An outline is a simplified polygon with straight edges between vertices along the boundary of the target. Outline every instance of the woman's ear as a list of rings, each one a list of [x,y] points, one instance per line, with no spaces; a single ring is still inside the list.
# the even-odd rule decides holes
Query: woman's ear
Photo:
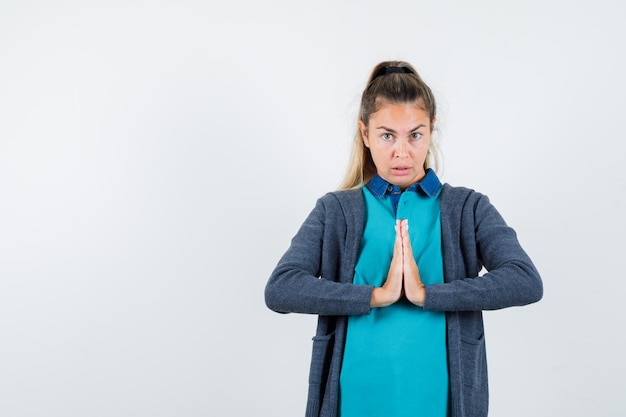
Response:
[[[359,120],[358,123],[358,127],[360,131],[363,141],[365,146],[369,148],[369,141],[367,135],[367,128],[365,124],[362,120]]]
[[[435,130],[437,125],[436,124],[436,118],[433,118],[431,122],[431,133]]]

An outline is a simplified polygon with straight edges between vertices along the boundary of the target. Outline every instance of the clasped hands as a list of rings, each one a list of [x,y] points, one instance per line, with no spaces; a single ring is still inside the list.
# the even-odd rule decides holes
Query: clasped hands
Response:
[[[417,264],[414,258],[408,231],[408,220],[396,220],[395,229],[396,233],[392,260],[386,280],[381,287],[374,288],[371,300],[371,307],[385,307],[395,303],[404,295],[410,302],[418,306],[423,306],[426,294],[424,286],[421,280]]]

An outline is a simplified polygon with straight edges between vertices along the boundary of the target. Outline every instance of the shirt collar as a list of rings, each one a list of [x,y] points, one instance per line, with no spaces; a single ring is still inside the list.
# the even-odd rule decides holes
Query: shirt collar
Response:
[[[420,189],[427,195],[432,198],[437,196],[442,186],[441,182],[434,171],[429,168],[422,180],[408,187],[405,191],[416,191]],[[370,192],[377,198],[381,198],[395,190],[400,191],[399,187],[391,184],[383,179],[376,173],[366,185]]]

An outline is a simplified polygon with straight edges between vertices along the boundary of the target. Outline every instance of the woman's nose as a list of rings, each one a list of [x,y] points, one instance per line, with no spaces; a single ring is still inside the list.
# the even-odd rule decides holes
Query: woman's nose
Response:
[[[395,157],[398,158],[406,158],[408,155],[408,149],[407,145],[405,141],[400,140],[396,142],[395,151]]]

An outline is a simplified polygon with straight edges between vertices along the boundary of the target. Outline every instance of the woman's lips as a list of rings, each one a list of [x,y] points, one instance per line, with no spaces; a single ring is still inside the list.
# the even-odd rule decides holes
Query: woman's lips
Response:
[[[392,168],[392,172],[397,175],[403,175],[409,173],[410,169],[409,167],[395,167],[397,168]]]

